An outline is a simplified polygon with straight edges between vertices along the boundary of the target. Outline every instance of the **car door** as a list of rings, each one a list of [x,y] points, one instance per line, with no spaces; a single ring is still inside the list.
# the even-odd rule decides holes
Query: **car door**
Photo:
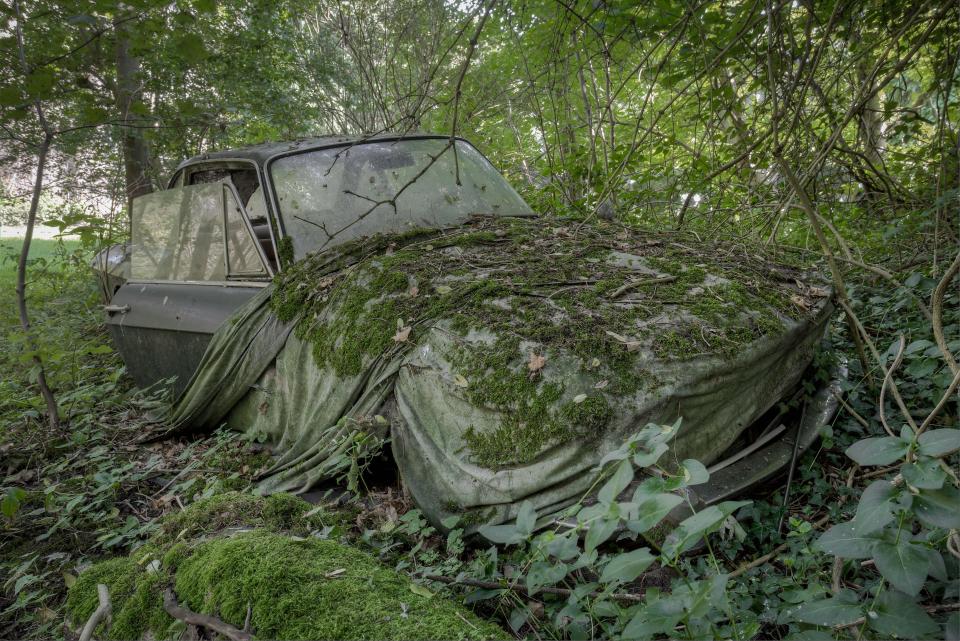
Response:
[[[176,187],[137,198],[133,203],[131,225],[130,280],[117,291],[106,310],[110,334],[134,381],[143,387],[171,378],[174,396],[181,392],[195,370],[213,334],[229,315],[268,284],[272,269],[255,235],[236,189],[228,182],[209,182]]]

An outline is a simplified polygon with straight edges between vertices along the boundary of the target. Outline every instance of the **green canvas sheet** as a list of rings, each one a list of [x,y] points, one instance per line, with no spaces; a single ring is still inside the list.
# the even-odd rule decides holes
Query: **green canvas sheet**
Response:
[[[481,221],[459,230],[367,240],[298,264],[228,321],[214,339],[194,379],[172,412],[176,424],[210,428],[224,420],[232,427],[268,439],[279,456],[257,486],[260,492],[305,491],[328,478],[354,478],[357,467],[389,437],[399,473],[417,504],[435,525],[454,512],[472,523],[500,523],[513,519],[521,502],[530,499],[540,515],[557,511],[577,500],[592,483],[598,461],[645,424],[684,421],[668,456],[678,461],[689,457],[710,464],[752,423],[800,379],[833,311],[828,291],[816,277],[751,256],[701,260],[717,250],[634,234],[603,244],[613,228],[589,230],[576,237],[543,221]],[[556,254],[544,265],[544,251]]]

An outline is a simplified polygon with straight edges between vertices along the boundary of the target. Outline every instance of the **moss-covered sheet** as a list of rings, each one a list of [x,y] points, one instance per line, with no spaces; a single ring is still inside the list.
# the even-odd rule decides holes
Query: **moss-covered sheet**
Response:
[[[682,416],[682,428],[672,446],[673,456],[711,462],[753,421],[799,379],[831,314],[830,292],[819,277],[763,257],[753,247],[703,243],[673,235],[644,234],[601,223],[565,226],[553,219],[484,219],[454,229],[374,237],[301,261],[285,271],[215,337],[195,381],[175,410],[178,422],[210,426],[228,412],[230,425],[268,437],[281,455],[260,485],[261,492],[306,490],[319,481],[347,474],[388,436],[402,476],[417,503],[435,524],[450,513],[467,514],[475,521],[500,522],[513,518],[521,501],[530,499],[541,515],[569,504],[590,485],[598,459],[647,422],[671,423]],[[276,348],[276,333],[292,329],[282,348]]]
[[[70,618],[79,628],[97,607],[97,583],[108,585],[114,616],[108,632],[101,626],[97,639],[177,638],[183,627],[163,610],[163,590],[172,585],[180,603],[196,612],[214,615],[241,629],[250,607],[250,630],[260,639],[486,639],[509,638],[502,629],[475,616],[471,611],[426,590],[414,587],[408,578],[385,567],[368,554],[336,542],[309,537],[310,532],[331,524],[328,515],[311,513],[311,505],[284,493],[266,499],[230,492],[201,502],[163,521],[161,530],[148,544],[125,557],[106,560],[82,572],[69,591],[67,605]]]

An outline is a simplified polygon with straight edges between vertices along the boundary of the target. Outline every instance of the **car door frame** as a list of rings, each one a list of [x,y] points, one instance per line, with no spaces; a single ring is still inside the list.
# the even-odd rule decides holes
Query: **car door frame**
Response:
[[[175,397],[184,390],[214,333],[233,312],[269,284],[274,272],[257,240],[245,208],[233,184],[220,182],[221,188],[229,191],[239,208],[239,212],[265,270],[261,278],[230,277],[226,232],[227,210],[224,206],[224,281],[180,281],[132,278],[118,290],[107,308],[107,325],[114,343],[123,357],[130,375],[139,386],[146,387],[176,376],[169,388]]]
[[[277,258],[275,270],[271,270],[271,275],[284,270],[279,252],[280,244],[284,234],[277,208],[274,203],[272,184],[264,179],[266,175],[264,169],[258,161],[249,158],[233,157],[219,158],[213,159],[203,159],[195,160],[179,165],[167,183],[167,189],[174,188],[179,180],[183,187],[189,175],[198,170],[206,170],[233,164],[244,164],[251,165],[256,173],[259,185],[262,190],[267,210],[268,226],[271,242],[273,246],[274,254]],[[249,226],[249,217],[245,215],[245,219]],[[241,202],[243,208],[245,213],[245,204]],[[266,266],[271,267],[268,260]]]

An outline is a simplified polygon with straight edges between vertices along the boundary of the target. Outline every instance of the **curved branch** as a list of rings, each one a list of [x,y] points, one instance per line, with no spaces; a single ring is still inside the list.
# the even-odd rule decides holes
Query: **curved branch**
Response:
[[[960,270],[960,252],[958,252],[952,263],[935,289],[931,299],[932,319],[933,331],[936,343],[940,349],[943,357],[952,371],[956,375],[960,370],[954,357],[947,346],[943,330],[942,314],[944,297],[949,285]]]
[[[234,641],[252,641],[253,637],[251,633],[237,628],[216,617],[196,613],[178,604],[176,596],[171,588],[167,588],[164,593],[164,609],[169,615],[178,620],[188,624],[205,627]]]
[[[98,584],[97,589],[99,604],[98,608],[94,611],[86,623],[79,637],[79,641],[91,641],[95,630],[104,619],[109,620],[112,613],[112,608],[108,588],[102,584]]]

